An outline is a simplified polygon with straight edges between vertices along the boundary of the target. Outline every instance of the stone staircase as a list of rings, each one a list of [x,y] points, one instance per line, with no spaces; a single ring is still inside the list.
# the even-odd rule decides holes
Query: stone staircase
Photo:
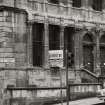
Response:
[[[94,73],[89,71],[89,70],[83,68],[79,71],[81,71],[80,75],[81,77],[81,82],[84,83],[98,83],[98,81],[99,77]]]

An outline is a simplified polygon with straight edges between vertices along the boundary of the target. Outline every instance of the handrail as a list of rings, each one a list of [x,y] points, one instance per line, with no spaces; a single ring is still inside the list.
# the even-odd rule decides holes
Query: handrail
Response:
[[[82,70],[93,76],[93,77],[98,78],[98,76],[88,70],[84,68],[81,68],[81,70]]]

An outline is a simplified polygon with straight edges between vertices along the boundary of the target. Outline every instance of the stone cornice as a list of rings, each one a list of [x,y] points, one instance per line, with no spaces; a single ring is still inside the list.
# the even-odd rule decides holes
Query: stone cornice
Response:
[[[12,7],[1,5],[0,7],[0,11],[6,10],[7,11],[12,11],[16,13],[22,13],[26,14],[28,13],[24,10],[26,9],[15,8],[17,7]]]

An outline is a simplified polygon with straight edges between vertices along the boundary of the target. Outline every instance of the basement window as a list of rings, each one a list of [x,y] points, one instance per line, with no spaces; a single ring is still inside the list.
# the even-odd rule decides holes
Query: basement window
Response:
[[[81,6],[81,0],[73,0],[72,6],[75,7],[80,8]]]
[[[55,4],[59,4],[59,0],[49,0],[49,2]]]
[[[6,22],[12,22],[12,12],[8,11],[10,12],[7,12],[7,14],[5,18],[6,18]]]
[[[59,76],[60,75],[60,71],[59,67],[52,67],[50,68],[51,70],[51,76],[56,77],[54,76]]]

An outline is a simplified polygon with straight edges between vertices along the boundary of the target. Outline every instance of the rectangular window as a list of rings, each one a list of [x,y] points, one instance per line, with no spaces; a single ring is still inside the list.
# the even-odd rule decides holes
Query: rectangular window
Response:
[[[34,23],[32,29],[32,38],[33,36],[32,43],[33,48],[32,46],[33,50],[32,48],[33,54],[33,58],[32,56],[33,60],[33,66],[42,67],[43,63],[43,55],[44,51],[43,53],[44,49],[43,46],[44,48],[43,42],[44,44],[43,39],[44,25],[40,23]]]
[[[59,4],[59,0],[49,0],[49,2],[55,4]]]
[[[60,27],[57,25],[51,25],[50,23],[49,28],[49,36],[50,34],[49,39],[49,49],[52,50],[59,50],[60,48]]]
[[[93,0],[92,8],[97,11],[102,11],[102,2],[104,1],[100,0]]]
[[[80,8],[81,6],[81,0],[73,0],[73,2],[72,6],[75,7]]]
[[[60,76],[60,71],[59,67],[52,67],[50,68],[51,70],[51,76],[54,77]]]

